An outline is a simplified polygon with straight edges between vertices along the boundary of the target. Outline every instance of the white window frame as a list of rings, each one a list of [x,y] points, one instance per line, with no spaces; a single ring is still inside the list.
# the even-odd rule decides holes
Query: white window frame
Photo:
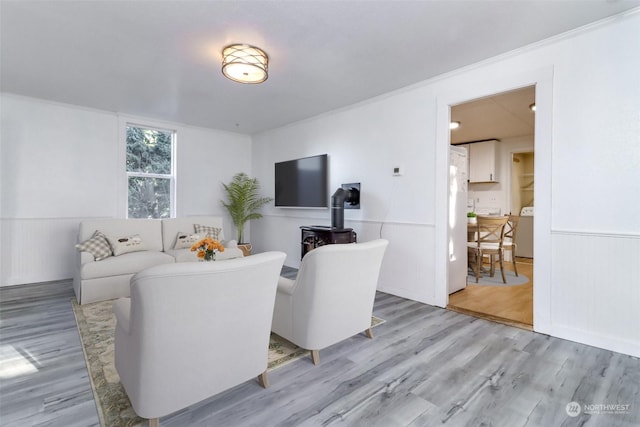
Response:
[[[132,122],[126,122],[124,128],[124,167],[126,176],[125,183],[125,218],[129,218],[129,177],[155,178],[170,179],[170,218],[176,218],[176,203],[177,199],[176,190],[176,172],[177,134],[177,130]],[[133,127],[171,133],[171,174],[161,174],[137,172],[130,172],[126,170],[127,135],[126,128]]]

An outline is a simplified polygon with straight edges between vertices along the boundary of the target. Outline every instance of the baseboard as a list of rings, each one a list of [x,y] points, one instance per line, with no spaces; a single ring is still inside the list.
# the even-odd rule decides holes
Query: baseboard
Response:
[[[63,274],[61,275],[44,276],[42,275],[29,275],[17,277],[11,277],[6,280],[6,282],[1,283],[0,287],[21,286],[19,285],[38,284],[67,280],[71,281],[73,279],[67,274]]]
[[[407,289],[392,287],[383,285],[379,285],[377,290],[386,293],[407,299],[434,306],[438,306],[434,303],[433,299],[429,300],[423,295],[408,291]]]
[[[583,344],[624,354],[638,358],[640,358],[640,342],[634,342],[613,337],[564,326],[552,325],[550,335],[559,338]],[[633,327],[631,324],[629,327]]]

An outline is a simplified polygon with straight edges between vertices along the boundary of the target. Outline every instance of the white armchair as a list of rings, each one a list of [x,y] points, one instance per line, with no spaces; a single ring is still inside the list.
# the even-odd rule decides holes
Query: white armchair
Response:
[[[388,244],[387,240],[379,239],[365,243],[325,245],[308,252],[302,260],[296,280],[292,280],[282,277],[279,280],[272,325],[273,332],[303,348],[311,350],[313,364],[319,364],[319,350],[327,347],[363,331],[372,339],[371,318],[379,274],[384,253]]]
[[[117,321],[115,336],[115,365],[134,410],[139,416],[151,419],[150,425],[157,425],[159,418],[200,401],[257,376],[264,387],[268,386],[266,374],[270,332],[277,282],[286,255],[281,252],[268,252],[249,257],[215,262],[183,263],[156,266],[138,273],[131,279],[131,297],[117,300],[113,308]]]

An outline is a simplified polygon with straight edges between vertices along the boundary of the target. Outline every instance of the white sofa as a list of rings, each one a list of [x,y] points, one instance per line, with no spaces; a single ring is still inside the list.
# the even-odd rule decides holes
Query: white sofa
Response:
[[[81,221],[79,229],[78,242],[83,242],[92,237],[95,231],[99,231],[108,237],[139,235],[144,245],[144,250],[113,256],[97,261],[90,252],[78,251],[73,279],[75,292],[79,305],[99,301],[129,296],[129,283],[132,276],[136,273],[150,267],[178,262],[197,261],[196,253],[187,249],[174,249],[177,233],[194,233],[194,224],[220,228],[218,240],[222,241],[226,250],[217,254],[216,260],[224,260],[244,256],[234,240],[224,241],[223,222],[222,217],[206,216],[193,216],[195,217],[175,218],[158,220],[154,219],[96,219]]]
[[[131,279],[131,297],[118,299],[113,307],[117,322],[115,333],[115,366],[135,411],[139,416],[151,419],[150,425],[157,425],[157,419],[198,402],[258,376],[264,387],[268,385],[266,373],[271,322],[278,278],[286,255],[282,252],[265,252],[253,256],[221,262],[172,264],[157,266],[138,273]]]

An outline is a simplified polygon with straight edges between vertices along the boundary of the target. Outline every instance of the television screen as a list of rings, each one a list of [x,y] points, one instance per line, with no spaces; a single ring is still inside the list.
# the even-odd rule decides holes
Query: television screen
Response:
[[[327,181],[328,171],[327,154],[315,156],[275,163],[275,207],[284,207],[323,208],[328,207],[328,185]]]

